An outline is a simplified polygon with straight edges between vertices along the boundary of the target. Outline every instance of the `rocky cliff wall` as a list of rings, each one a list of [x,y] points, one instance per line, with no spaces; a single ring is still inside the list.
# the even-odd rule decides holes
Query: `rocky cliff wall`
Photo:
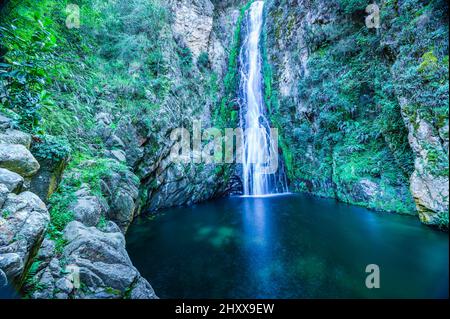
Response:
[[[282,131],[284,156],[288,167],[293,190],[309,192],[376,209],[418,215],[425,224],[448,226],[448,30],[447,1],[432,1],[426,4],[415,0],[393,1],[378,1],[380,16],[380,28],[366,28],[365,19],[369,14],[365,10],[370,1],[354,1],[270,0],[266,7],[266,65],[265,69],[266,97],[274,122]]]

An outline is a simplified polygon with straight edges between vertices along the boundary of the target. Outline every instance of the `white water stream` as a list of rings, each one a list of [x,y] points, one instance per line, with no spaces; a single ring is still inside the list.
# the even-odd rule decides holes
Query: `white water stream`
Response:
[[[243,145],[242,159],[244,196],[256,196],[288,192],[286,176],[283,169],[279,167],[278,148],[275,139],[279,137],[271,135],[270,123],[266,116],[265,106],[263,96],[262,63],[260,44],[263,22],[264,1],[254,1],[247,12],[243,26],[245,35],[239,56],[240,64],[240,70],[241,128],[245,130]]]

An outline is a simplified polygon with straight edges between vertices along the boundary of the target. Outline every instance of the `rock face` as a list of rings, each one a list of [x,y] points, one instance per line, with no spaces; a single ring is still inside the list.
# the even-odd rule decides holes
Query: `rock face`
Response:
[[[282,139],[280,143],[290,178],[292,191],[303,191],[381,210],[418,215],[423,223],[448,227],[448,80],[448,68],[445,61],[448,48],[447,9],[446,1],[438,1],[425,8],[420,3],[399,2],[395,4],[382,0],[384,18],[379,30],[365,28],[365,2],[309,0],[305,1],[271,0],[266,2],[265,51],[265,68],[266,101],[274,125],[278,126]],[[431,30],[439,30],[440,37],[430,37]],[[366,70],[358,68],[368,62]],[[440,49],[430,51],[431,46]]]
[[[190,0],[175,0],[171,2],[171,8],[173,13],[174,21],[172,25],[173,32],[177,35],[182,37],[196,59],[201,53],[207,53],[208,49],[210,36],[213,26],[213,13],[214,7],[209,0],[192,1]]]
[[[449,179],[444,168],[448,166],[448,122],[442,127],[441,132],[447,131],[441,137],[434,126],[418,115],[415,118],[407,115],[404,110],[404,119],[409,131],[409,142],[416,156],[415,163],[415,170],[411,177],[411,190],[417,205],[420,219],[423,223],[433,225],[438,225],[443,215],[448,213],[449,207]],[[402,98],[401,104],[406,111],[408,102]],[[441,167],[439,170],[439,163]],[[442,170],[443,166],[444,172]]]
[[[149,299],[156,298],[154,291],[146,280],[142,278],[132,264],[125,249],[125,239],[118,227],[110,221],[102,232],[94,227],[88,227],[77,221],[73,221],[66,226],[63,236],[68,243],[61,256],[57,258],[51,243],[44,243],[37,260],[44,266],[35,277],[43,288],[34,292],[32,298],[53,298],[64,299],[68,298],[87,299],[120,298]],[[78,285],[82,283],[83,287]]]
[[[24,277],[32,259],[44,237],[50,218],[49,214],[45,205],[38,196],[30,192],[24,192],[18,195],[12,193],[2,184],[0,184],[0,205],[1,209],[0,222],[0,268],[10,279],[19,288],[23,282]]]

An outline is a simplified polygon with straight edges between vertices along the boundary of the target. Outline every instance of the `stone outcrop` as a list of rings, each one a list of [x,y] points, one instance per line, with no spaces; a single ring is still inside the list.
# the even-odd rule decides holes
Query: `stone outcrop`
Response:
[[[39,169],[39,164],[29,150],[31,142],[31,136],[20,131],[11,129],[12,121],[1,115],[0,120],[0,270],[3,281],[8,281],[17,288],[21,287],[32,260],[38,249],[43,239],[49,223],[50,217],[46,206],[36,194],[25,190],[25,181],[33,176]]]
[[[148,283],[133,266],[125,249],[125,238],[117,226],[113,222],[109,222],[102,231],[94,227],[88,227],[77,221],[73,221],[67,225],[64,231],[64,238],[68,243],[60,257],[56,255],[54,245],[50,242],[45,242],[36,260],[43,265],[34,278],[39,282],[39,286],[44,288],[36,290],[31,297],[38,299],[49,298],[65,299],[69,298],[84,299],[112,299],[121,298],[144,299],[156,298],[154,291]],[[66,276],[67,272],[72,276]]]
[[[38,171],[40,167],[39,163],[25,146],[18,144],[10,144],[0,143],[0,167],[4,168],[23,176],[24,177],[30,177]]]
[[[365,30],[362,35],[358,33],[364,26],[364,3],[342,1],[266,0],[265,57],[265,79],[271,78],[266,97],[271,104],[272,118],[278,122],[282,141],[281,145],[290,175],[292,191],[304,191],[379,210],[418,215],[423,223],[447,228],[449,203],[448,154],[448,92],[448,69],[445,65],[448,33],[445,28],[447,16],[444,2],[437,2],[425,8],[418,4],[411,7],[406,1],[395,4],[383,2],[384,19],[379,30]],[[381,71],[366,77],[353,66],[368,62],[367,69]],[[362,36],[372,45],[371,49],[359,43]],[[440,37],[430,38],[430,32],[439,29]],[[412,33],[404,28],[405,23],[409,23]],[[353,85],[352,89],[346,93],[346,85]],[[427,61],[425,53],[432,57],[432,62]]]
[[[186,0],[173,0],[170,2],[174,21],[172,24],[172,28],[175,35],[182,37],[188,47],[196,58],[202,53],[207,53],[209,45],[210,36],[213,26],[213,14],[214,7],[209,0],[200,0],[196,1]]]
[[[441,132],[447,131],[446,134],[439,134],[435,127],[417,114],[410,116],[406,98],[399,101],[403,108],[403,116],[409,132],[409,142],[415,154],[415,169],[411,177],[411,190],[418,208],[419,217],[423,223],[433,225],[439,224],[441,216],[448,214],[449,208],[449,179],[447,172],[443,172],[438,169],[439,164],[443,167],[448,169],[448,122],[442,126]]]
[[[56,242],[45,236],[51,222],[50,215],[44,202],[34,193],[24,190],[25,180],[31,180],[31,189],[36,190],[45,201],[57,187],[65,164],[57,170],[49,168],[46,175],[37,173],[40,166],[38,162],[30,152],[31,137],[23,132],[10,130],[0,134],[0,288],[8,284],[34,298],[127,298],[140,299],[157,298],[150,285],[133,266],[125,249],[124,233],[133,219],[137,207],[139,179],[128,170],[113,170],[101,181],[101,190],[104,196],[94,195],[89,185],[83,184],[74,194],[73,201],[67,204],[74,220],[65,227],[62,235],[66,245],[58,248]],[[0,117],[1,129],[9,129],[11,121],[4,117]],[[80,178],[71,174],[68,178]]]
[[[0,184],[0,205],[1,209],[0,222],[0,268],[14,284],[20,288],[27,270],[44,237],[50,218],[49,214],[45,205],[38,196],[30,192],[24,192],[17,195],[11,192],[2,184]]]

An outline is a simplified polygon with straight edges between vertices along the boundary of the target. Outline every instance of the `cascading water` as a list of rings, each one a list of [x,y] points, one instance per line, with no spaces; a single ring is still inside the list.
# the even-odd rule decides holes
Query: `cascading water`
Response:
[[[239,56],[240,66],[240,124],[245,133],[243,135],[242,168],[244,195],[256,196],[288,192],[286,175],[278,157],[278,144],[270,129],[270,123],[266,116],[263,94],[263,88],[261,71],[262,65],[260,46],[260,41],[263,23],[263,17],[264,1],[254,1],[247,12],[243,24],[245,35]],[[276,170],[271,170],[274,166]]]

